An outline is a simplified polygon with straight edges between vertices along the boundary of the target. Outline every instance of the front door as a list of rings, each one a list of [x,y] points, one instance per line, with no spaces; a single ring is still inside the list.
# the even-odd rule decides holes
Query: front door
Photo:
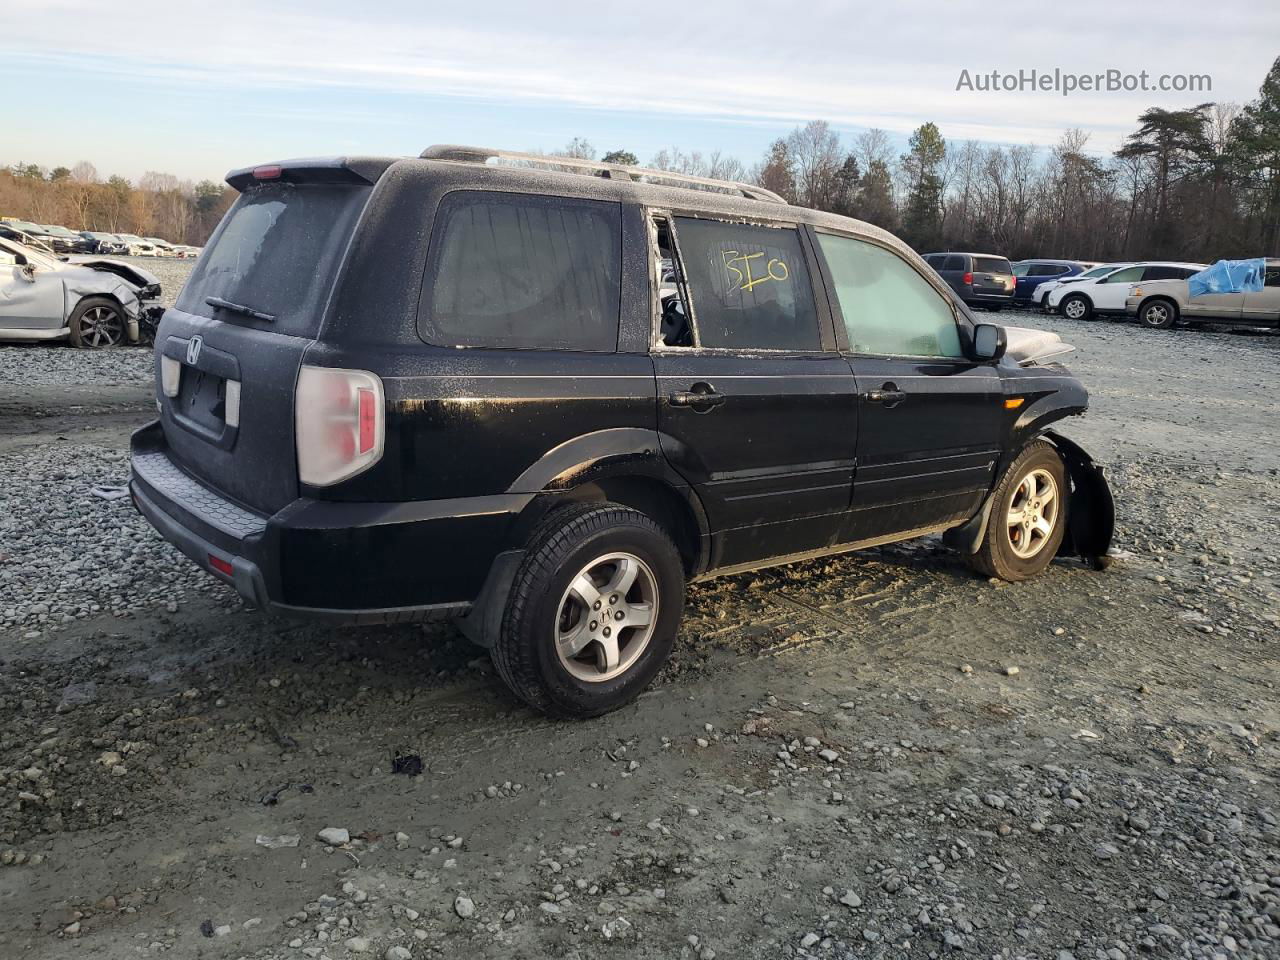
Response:
[[[659,428],[666,457],[700,496],[713,534],[712,568],[721,568],[820,548],[838,542],[848,509],[857,432],[855,384],[848,365],[837,352],[827,310],[817,298],[802,236],[794,225],[761,225],[662,215],[655,220],[654,284],[661,302],[653,355],[657,378]],[[671,262],[675,281],[663,284],[657,264]]]
[[[972,361],[965,356],[956,312],[944,294],[911,264],[890,248],[855,237],[819,232],[817,238],[833,292],[836,327],[859,389],[859,432],[851,516],[846,539],[860,541],[931,529],[971,517],[992,485],[1001,446],[1004,420],[1001,381],[993,363]]]
[[[1265,268],[1263,290],[1243,295],[1242,312],[1241,317],[1245,322],[1264,323],[1274,323],[1280,319],[1280,261],[1268,261]]]

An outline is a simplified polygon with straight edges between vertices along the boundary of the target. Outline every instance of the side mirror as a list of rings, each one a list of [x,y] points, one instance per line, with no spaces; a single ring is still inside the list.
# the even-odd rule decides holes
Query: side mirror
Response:
[[[974,329],[973,350],[976,360],[999,360],[1006,352],[1007,341],[1005,328],[999,325],[983,323],[977,325]]]

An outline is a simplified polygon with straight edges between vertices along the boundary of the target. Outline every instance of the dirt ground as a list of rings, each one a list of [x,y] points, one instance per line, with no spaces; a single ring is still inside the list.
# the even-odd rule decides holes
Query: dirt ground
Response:
[[[1063,429],[1107,465],[1119,507],[1118,560],[1103,574],[1065,560],[1028,585],[993,585],[932,539],[694,586],[677,650],[658,684],[631,707],[595,722],[553,722],[525,710],[506,693],[483,655],[449,626],[345,629],[265,620],[169,549],[123,501],[90,492],[126,481],[126,438],[153,410],[148,357],[137,349],[92,355],[54,347],[0,348],[0,956],[40,958],[551,957],[577,958],[980,957],[1280,957],[1280,602],[1280,336],[1212,330],[1154,332],[1123,324],[1002,314],[1001,321],[1054,329],[1079,348],[1066,362],[1092,390],[1093,409]]]

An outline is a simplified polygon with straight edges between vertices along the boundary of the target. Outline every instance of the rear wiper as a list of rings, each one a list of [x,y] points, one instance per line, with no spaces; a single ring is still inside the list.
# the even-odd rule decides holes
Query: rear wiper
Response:
[[[267,322],[275,321],[275,315],[262,312],[247,306],[226,300],[220,297],[208,296],[204,302],[208,305],[218,309],[229,310],[249,317]]]

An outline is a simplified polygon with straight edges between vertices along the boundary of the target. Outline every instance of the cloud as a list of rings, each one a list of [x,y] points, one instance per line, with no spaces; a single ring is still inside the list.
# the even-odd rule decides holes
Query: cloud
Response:
[[[1160,64],[1151,71],[1215,73],[1214,100],[1252,97],[1273,55],[1267,38],[1280,35],[1280,9],[1226,0],[1207,21],[1200,6],[1177,0],[1165,4],[1158,24],[1145,12],[1094,0],[1072,4],[1072,14],[1020,34],[1016,8],[928,0],[908,5],[818,3],[792,6],[715,0],[694,6],[613,9],[602,3],[535,5],[492,0],[471,6],[389,2],[352,10],[351,4],[277,2],[268,7],[245,0],[226,0],[215,8],[152,0],[113,5],[83,0],[53,0],[8,21],[0,45],[6,59],[90,74],[110,81],[251,98],[256,90],[313,93],[319,102],[338,92],[440,97],[509,104],[523,103],[752,124],[790,125],[821,117],[844,129],[877,126],[901,134],[932,118],[950,138],[1047,144],[1070,126],[1092,130],[1096,149],[1114,148],[1140,111],[1151,104],[1187,105],[1187,96],[967,93],[954,90],[959,72],[1034,66],[1089,71],[1115,66],[1136,70],[1146,54]]]

